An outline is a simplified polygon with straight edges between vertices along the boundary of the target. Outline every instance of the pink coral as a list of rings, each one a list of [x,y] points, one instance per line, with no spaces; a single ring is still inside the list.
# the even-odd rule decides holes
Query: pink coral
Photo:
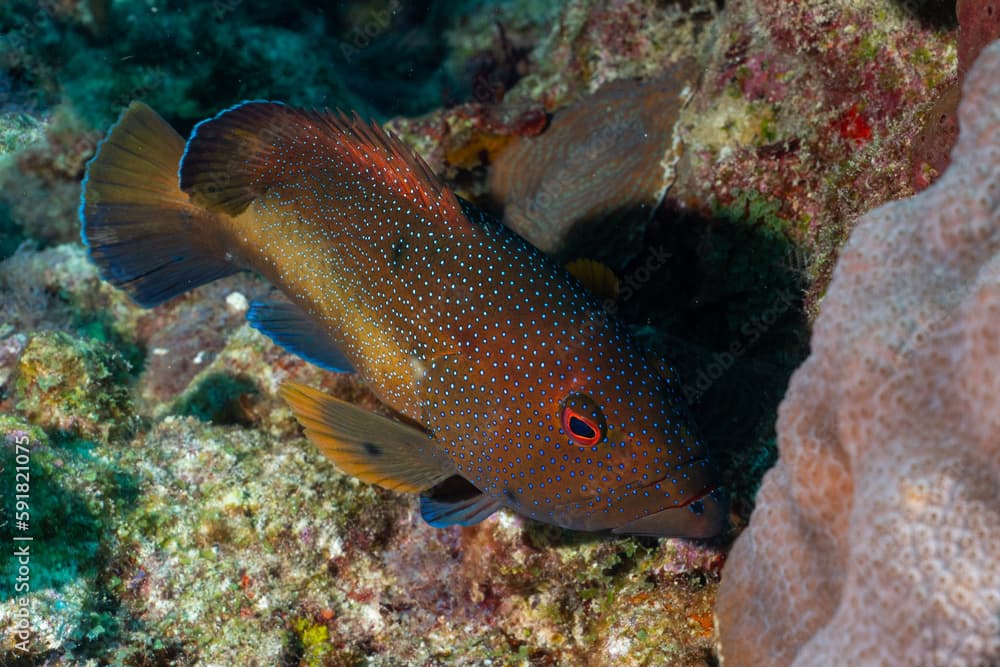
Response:
[[[816,323],[810,358],[796,374],[778,416],[780,463],[765,477],[749,527],[733,546],[716,607],[722,655],[727,665],[945,665],[986,665],[1000,662],[1000,274],[1000,43],[993,43],[970,72],[959,113],[961,131],[949,170],[923,194],[881,207],[862,218],[844,250]]]

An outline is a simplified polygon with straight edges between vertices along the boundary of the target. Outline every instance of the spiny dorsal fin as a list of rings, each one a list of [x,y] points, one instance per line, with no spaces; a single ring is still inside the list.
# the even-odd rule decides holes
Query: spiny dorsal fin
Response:
[[[352,179],[363,176],[403,196],[427,213],[453,219],[461,212],[458,201],[414,151],[392,134],[385,132],[377,124],[364,122],[356,115],[295,109],[277,102],[248,100],[196,125],[186,147],[180,169],[181,189],[189,194],[194,202],[210,210],[236,215],[271,187],[319,173],[323,178]]]
[[[566,270],[584,285],[589,291],[602,300],[616,300],[619,293],[619,283],[618,279],[612,270],[602,263],[595,260],[580,258],[565,265]]]
[[[370,412],[300,384],[286,383],[280,389],[280,394],[289,405],[311,441],[344,472],[357,477],[363,481],[403,492],[416,493],[430,489],[456,473],[454,466],[438,448],[432,437],[421,430]]]

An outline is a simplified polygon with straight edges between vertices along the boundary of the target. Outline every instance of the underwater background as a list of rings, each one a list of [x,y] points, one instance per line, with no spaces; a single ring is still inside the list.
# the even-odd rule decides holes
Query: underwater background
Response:
[[[561,665],[1000,664],[1000,427],[999,423],[1000,63],[998,3],[933,0],[666,0],[316,1],[6,0],[0,4],[0,546],[0,665]],[[606,306],[628,323],[646,348],[676,365],[695,420],[721,459],[723,482],[732,495],[732,531],[711,541],[600,536],[557,529],[502,512],[475,526],[434,529],[421,521],[415,500],[344,476],[309,444],[276,390],[283,381],[300,381],[371,409],[383,409],[357,376],[323,371],[279,348],[244,322],[249,301],[268,287],[255,275],[234,275],[147,311],[99,278],[79,238],[80,180],[102,136],[131,100],[146,101],[184,136],[200,121],[248,98],[278,100],[302,107],[354,110],[400,136],[452,188],[560,261],[596,258],[616,272],[619,290]]]

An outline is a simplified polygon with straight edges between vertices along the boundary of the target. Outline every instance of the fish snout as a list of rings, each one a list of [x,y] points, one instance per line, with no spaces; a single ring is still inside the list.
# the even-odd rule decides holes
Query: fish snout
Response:
[[[709,538],[719,534],[729,528],[729,493],[722,487],[718,487],[685,505],[670,507],[644,516],[612,529],[611,533],[655,536],[662,537]]]

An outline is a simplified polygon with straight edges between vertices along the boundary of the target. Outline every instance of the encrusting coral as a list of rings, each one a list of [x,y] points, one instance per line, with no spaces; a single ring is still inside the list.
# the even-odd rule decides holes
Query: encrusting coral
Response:
[[[750,523],[731,551],[716,610],[725,665],[827,665],[831,664],[982,665],[1000,663],[1000,373],[1000,76],[1000,42],[993,42],[970,72],[959,111],[960,134],[948,172],[924,193],[874,210],[861,219],[842,254],[815,326],[811,356],[796,374],[778,416],[780,462],[766,476]]]
[[[123,357],[107,344],[91,339],[76,339],[64,332],[45,332],[31,336],[19,357],[18,377],[14,393],[18,409],[26,415],[33,424],[86,437],[112,437],[124,435],[134,426],[131,401],[127,387],[129,366]]]

